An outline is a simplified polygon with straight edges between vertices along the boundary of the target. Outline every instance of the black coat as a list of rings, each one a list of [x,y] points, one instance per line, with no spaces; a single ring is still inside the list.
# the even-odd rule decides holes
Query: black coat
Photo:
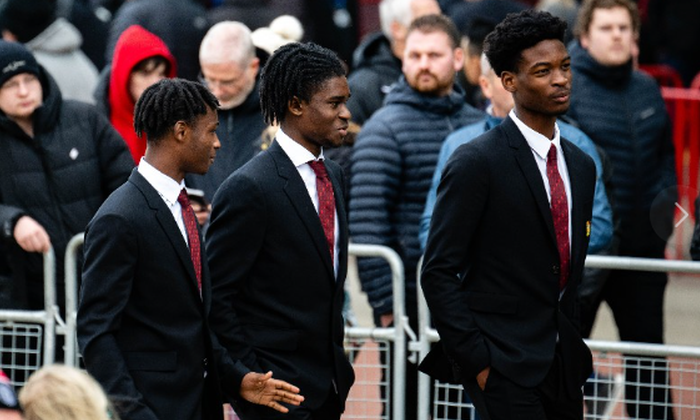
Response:
[[[207,249],[212,276],[213,300],[211,323],[221,343],[229,352],[232,358],[241,360],[252,369],[264,372],[272,369],[275,377],[297,385],[305,397],[303,405],[312,410],[319,408],[335,382],[342,410],[355,375],[343,351],[344,325],[341,313],[344,296],[344,284],[347,267],[347,219],[342,190],[342,169],[336,164],[326,159],[326,166],[334,189],[340,234],[339,239],[338,273],[336,278],[322,225],[301,177],[289,158],[277,142],[273,142],[269,149],[257,156],[226,180],[215,197],[207,239]]]
[[[88,226],[84,249],[85,260],[78,318],[78,341],[88,372],[96,378],[122,411],[119,416],[125,420],[185,419],[220,419],[222,415],[222,399],[218,382],[221,372],[227,395],[237,395],[239,386],[248,369],[227,359],[210,331],[207,319],[212,296],[206,259],[202,251],[202,299],[187,245],[170,211],[158,193],[136,169],[127,182],[107,199]]]
[[[57,86],[51,77],[42,70],[40,75],[44,96],[43,105],[34,112],[34,138],[30,137],[12,120],[0,111],[0,213],[0,225],[14,221],[22,215],[30,216],[43,226],[49,235],[56,254],[58,286],[62,291],[63,257],[67,243],[73,235],[83,232],[88,222],[108,195],[126,180],[133,166],[126,144],[107,119],[92,106],[78,101],[63,100]],[[11,232],[4,232],[7,254],[16,284],[26,286],[29,306],[34,309],[43,308],[43,278],[41,254],[24,252],[15,242]],[[62,302],[63,293],[59,293],[59,301]]]
[[[570,179],[572,201],[571,222],[571,269],[565,293],[559,298],[559,256],[553,223],[545,186],[529,146],[513,121],[508,117],[502,124],[457,149],[448,162],[442,177],[426,250],[421,282],[442,345],[432,351],[443,357],[442,350],[453,360],[456,376],[473,379],[480,371],[490,366],[520,386],[533,387],[541,383],[551,366],[558,339],[564,364],[567,389],[572,396],[579,392],[592,369],[591,354],[578,333],[579,313],[576,290],[581,279],[589,239],[596,168],[591,159],[571,143],[561,139]],[[434,366],[427,369],[430,374],[437,373]]]

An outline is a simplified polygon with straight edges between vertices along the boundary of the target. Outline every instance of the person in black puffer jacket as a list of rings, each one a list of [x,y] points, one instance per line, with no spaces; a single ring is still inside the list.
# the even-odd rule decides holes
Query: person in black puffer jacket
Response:
[[[105,117],[98,113],[94,106],[77,101],[63,100],[55,82],[22,45],[0,41],[0,158],[0,224],[4,241],[1,258],[6,258],[10,268],[13,287],[13,306],[18,308],[43,309],[43,270],[42,252],[53,246],[56,256],[57,294],[60,308],[64,308],[63,259],[67,243],[76,234],[82,232],[90,219],[106,197],[127,179],[134,164],[124,142]]]
[[[677,188],[674,146],[672,141],[670,120],[658,86],[652,78],[633,69],[633,57],[640,25],[636,6],[631,0],[587,0],[581,6],[575,30],[576,39],[569,47],[573,72],[571,101],[568,115],[578,121],[582,130],[608,155],[613,166],[612,177],[614,212],[619,219],[619,243],[617,253],[622,256],[664,259],[666,242],[672,231]],[[612,270],[601,294],[613,312],[621,341],[663,343],[663,305],[668,273]],[[626,395],[636,395],[626,404],[629,417],[649,419],[673,419],[665,360],[643,362],[633,366],[628,363],[625,371],[627,382]]]
[[[418,235],[420,221],[442,143],[446,136],[456,129],[483,119],[485,114],[466,104],[461,90],[454,82],[454,76],[462,67],[462,53],[458,31],[449,19],[441,15],[426,15],[413,21],[408,31],[405,57],[403,65],[404,74],[388,94],[384,106],[373,115],[362,128],[355,143],[352,157],[349,223],[351,239],[354,243],[382,245],[390,247],[398,253],[404,265],[406,308],[414,332],[417,325],[416,271],[421,252]],[[389,266],[381,258],[363,258],[358,261],[359,276],[364,290],[374,311],[375,325],[385,327],[393,322],[392,274]],[[408,362],[407,389],[415,391],[416,367]],[[406,420],[415,419],[415,396],[407,396]]]

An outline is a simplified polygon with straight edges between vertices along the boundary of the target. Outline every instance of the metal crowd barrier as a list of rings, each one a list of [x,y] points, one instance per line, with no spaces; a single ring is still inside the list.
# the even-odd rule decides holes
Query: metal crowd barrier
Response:
[[[349,254],[358,258],[369,257],[380,257],[387,261],[392,271],[392,284],[394,300],[394,326],[389,328],[372,328],[350,327],[346,328],[346,351],[355,370],[356,380],[346,404],[346,410],[342,417],[343,420],[365,419],[404,420],[405,376],[404,361],[406,357],[406,336],[409,328],[405,308],[404,271],[402,261],[396,252],[385,246],[358,244],[349,244]]]
[[[675,420],[700,419],[700,348],[684,346],[586,340],[587,344],[594,354],[594,369],[598,374],[589,380],[587,386],[594,390],[584,397],[586,420],[615,420],[628,418],[625,408],[627,404],[639,404],[643,401],[633,395],[624,395],[625,381],[627,386],[646,387],[651,393],[665,394],[670,390],[671,400],[656,403],[659,407],[672,409]],[[476,418],[472,404],[465,403],[465,396],[461,386],[441,383],[421,373],[419,377],[418,420],[459,420]],[[589,268],[615,269],[677,273],[700,273],[700,262],[609,256],[588,256],[584,265]],[[439,341],[439,335],[430,325],[430,314],[421,288],[419,286],[419,341],[416,346],[422,360],[429,352],[431,344]],[[640,378],[625,379],[626,366],[636,366],[639,372],[646,370],[652,372],[669,370],[670,382],[666,385],[656,385],[650,390],[648,381]],[[433,386],[432,413],[430,392],[431,382]]]
[[[76,367],[79,366],[78,360],[79,354],[77,350],[77,315],[78,299],[77,295],[78,291],[78,254],[84,242],[84,233],[80,233],[71,238],[67,246],[64,267],[65,273],[65,302],[66,309],[65,332],[65,351],[64,364]]]
[[[29,375],[43,365],[53,363],[56,345],[56,325],[60,320],[56,297],[55,268],[55,256],[53,248],[43,254],[44,276],[44,310],[0,310],[0,367],[8,376],[13,386],[22,387]]]

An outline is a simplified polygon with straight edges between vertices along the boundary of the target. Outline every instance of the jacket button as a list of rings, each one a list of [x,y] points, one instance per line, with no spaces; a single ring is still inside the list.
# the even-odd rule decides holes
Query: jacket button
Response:
[[[559,265],[553,265],[552,268],[552,273],[555,275],[559,275],[560,273],[560,269]]]

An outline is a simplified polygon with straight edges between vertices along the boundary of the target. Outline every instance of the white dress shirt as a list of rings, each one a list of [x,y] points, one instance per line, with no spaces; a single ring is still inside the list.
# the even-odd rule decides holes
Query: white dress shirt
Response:
[[[182,208],[180,204],[177,200],[181,190],[185,187],[184,180],[179,183],[170,177],[161,172],[149,163],[142,156],[138,168],[138,172],[151,184],[161,197],[172,214],[179,228],[185,242],[189,247],[187,234],[182,213]]]
[[[280,128],[276,135],[275,139],[293,163],[306,187],[308,193],[315,208],[318,214],[319,208],[319,199],[316,184],[316,174],[308,163],[309,161],[318,160],[325,160],[322,149],[318,159],[308,150],[285,134]],[[334,274],[337,278],[338,268],[338,261],[339,251],[338,247],[339,233],[338,214],[336,208],[334,220]]]
[[[567,199],[569,217],[568,218],[569,227],[568,231],[569,235],[569,243],[571,243],[571,216],[572,204],[570,180],[564,154],[561,147],[560,131],[556,122],[554,129],[554,138],[550,140],[545,136],[529,127],[519,119],[512,109],[509,115],[521,132],[529,145],[536,162],[546,190],[547,197],[551,208],[551,195],[549,181],[547,175],[547,155],[552,144],[554,144],[557,150],[557,162],[558,170],[565,188]]]

